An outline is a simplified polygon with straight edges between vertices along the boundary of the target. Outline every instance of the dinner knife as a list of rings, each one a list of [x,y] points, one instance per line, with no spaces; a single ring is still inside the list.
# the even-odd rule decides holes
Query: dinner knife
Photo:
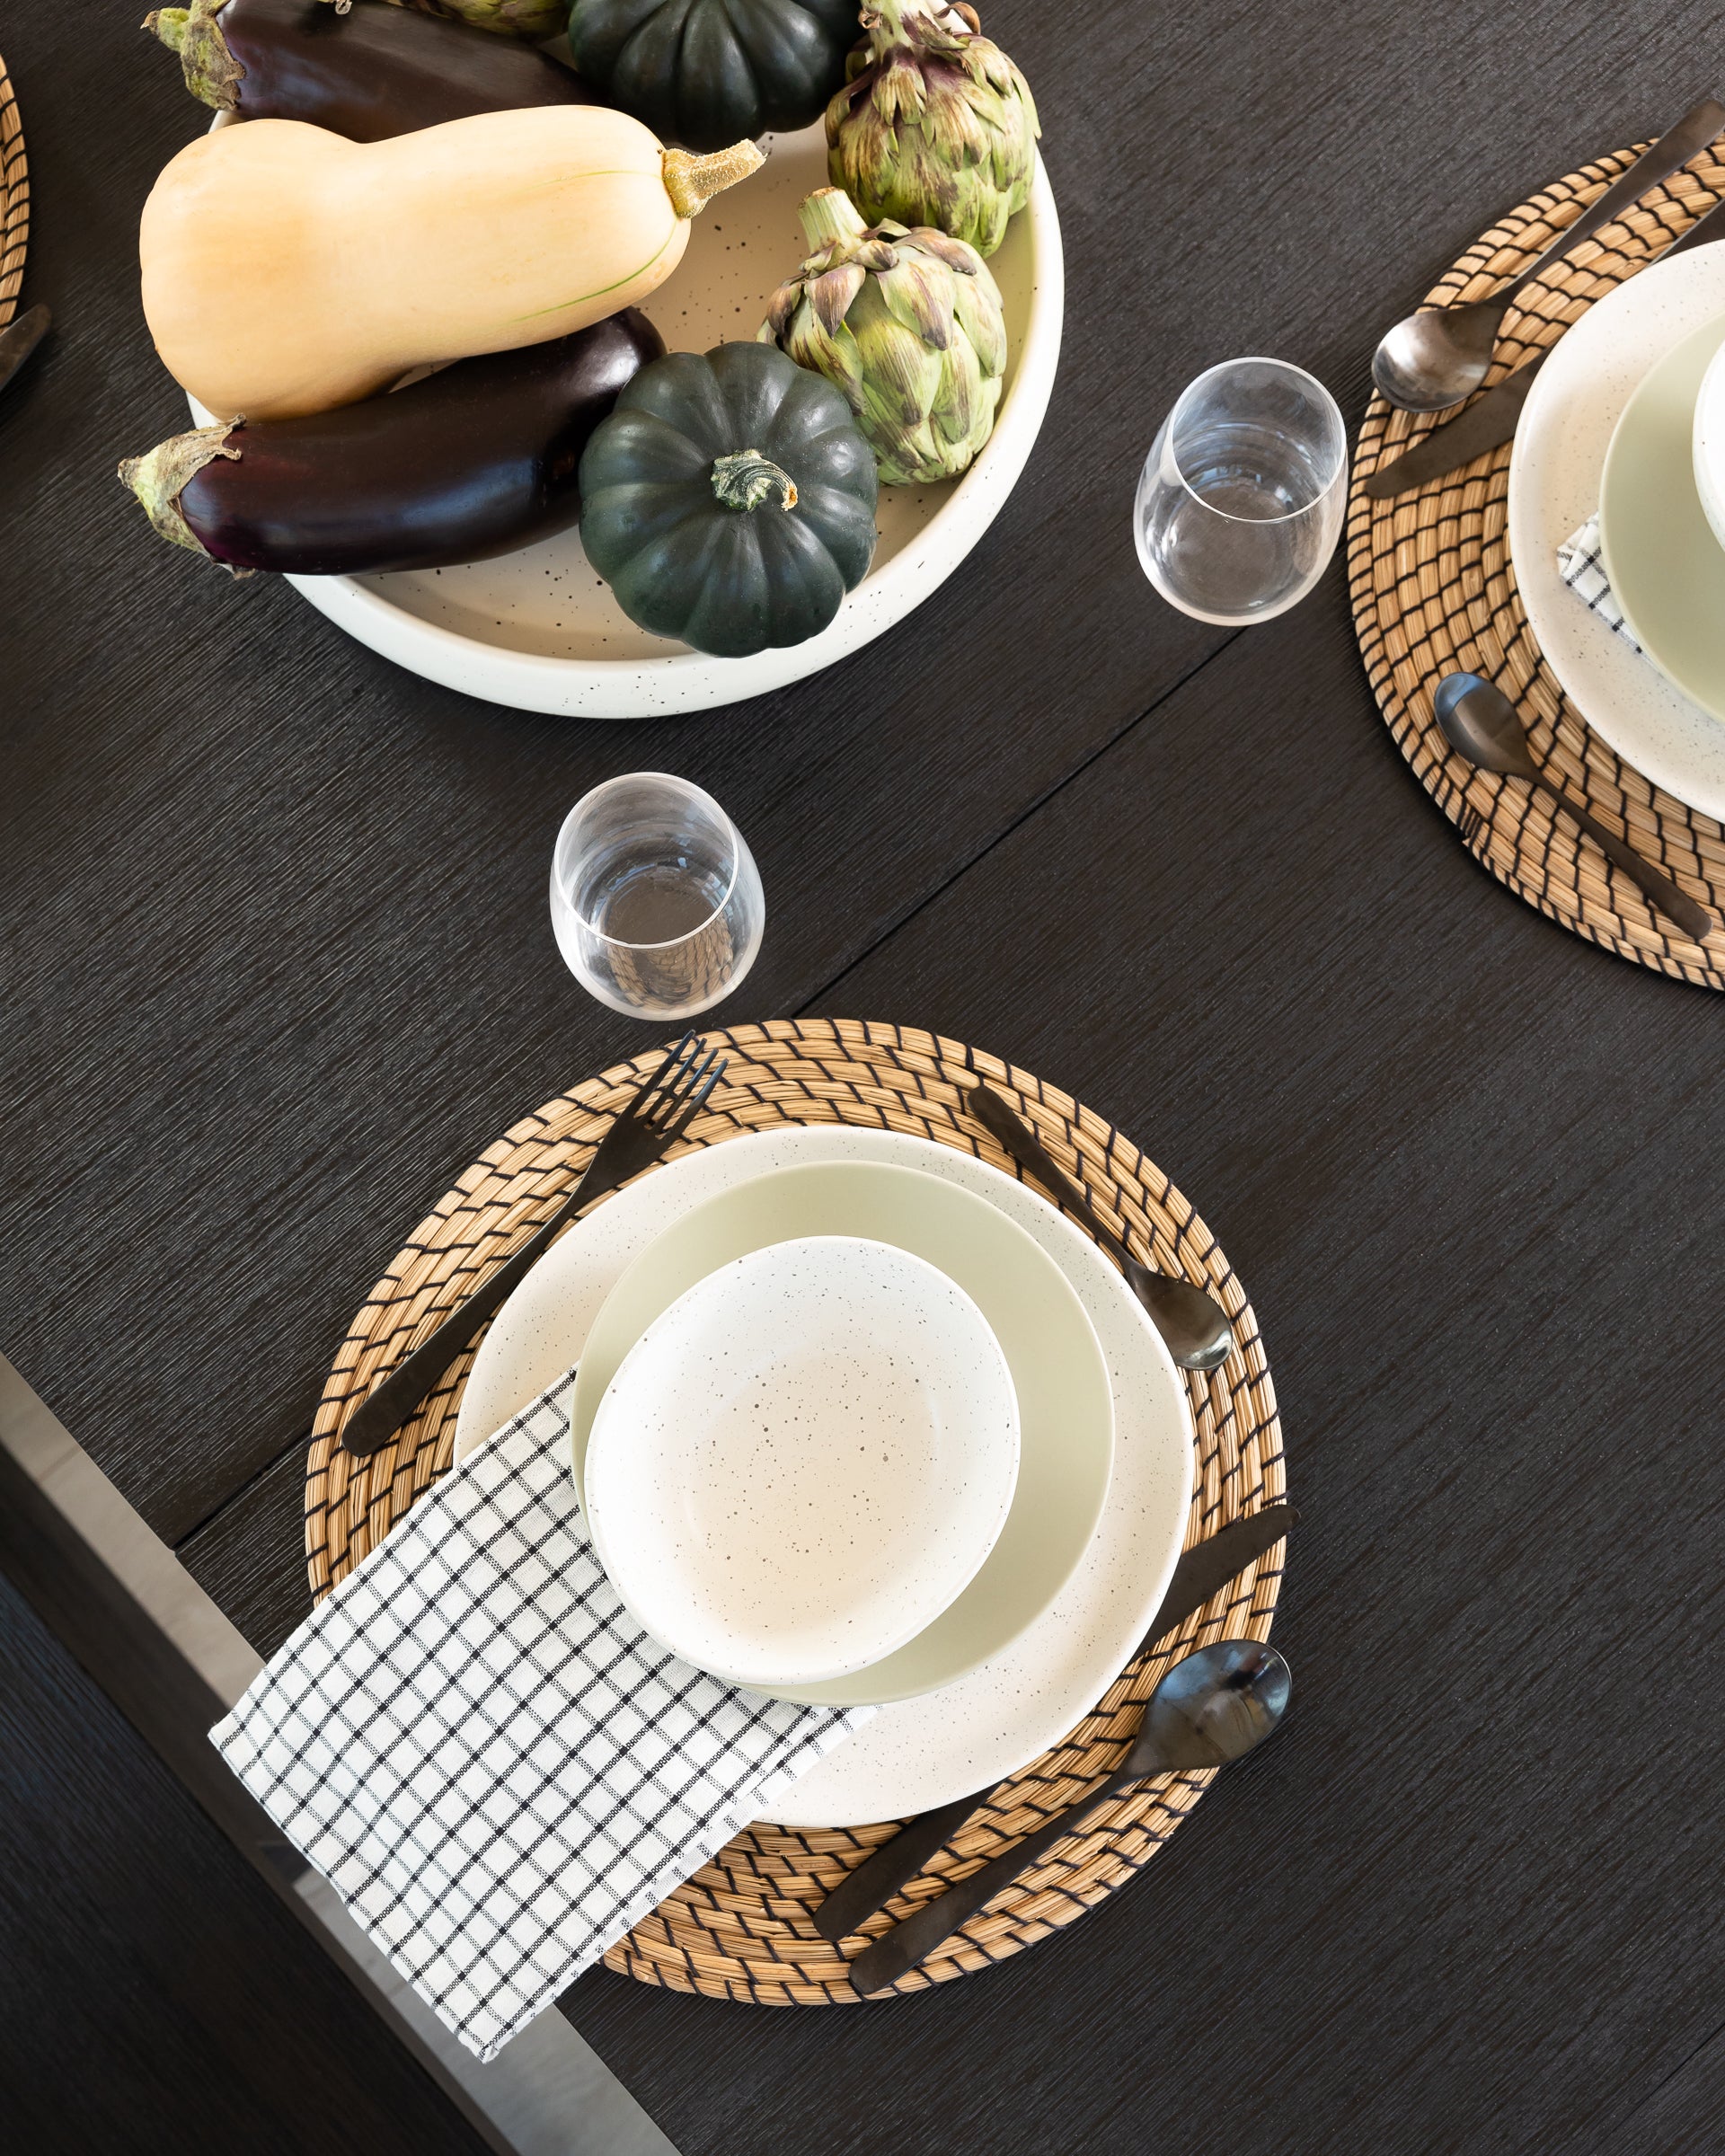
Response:
[[[1003,1783],[918,1816],[844,1878],[812,1913],[816,1930],[835,1945],[855,1932],[907,1884]],[[1286,1502],[1274,1504],[1227,1525],[1182,1555],[1152,1624],[1131,1659],[1175,1630],[1240,1572],[1285,1537],[1299,1516]]]
[[[49,327],[51,317],[48,306],[39,304],[27,310],[0,333],[0,392],[4,390],[38,346]]]
[[[1432,429],[1402,456],[1376,470],[1361,483],[1366,495],[1384,499],[1449,473],[1512,439],[1530,386],[1553,344],[1481,394],[1457,416]],[[1725,201],[1721,201],[1651,260],[1667,261],[1688,249],[1725,238]]]

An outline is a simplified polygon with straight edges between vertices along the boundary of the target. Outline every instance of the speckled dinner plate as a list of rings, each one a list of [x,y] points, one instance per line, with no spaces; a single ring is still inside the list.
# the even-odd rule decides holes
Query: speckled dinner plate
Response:
[[[862,1825],[945,1804],[1013,1772],[1059,1740],[1107,1689],[1154,1618],[1179,1557],[1191,1491],[1193,1429],[1185,1386],[1154,1328],[1101,1250],[1036,1193],[965,1153],[929,1141],[845,1127],[805,1127],[744,1135],[703,1149],[642,1177],[573,1224],[498,1313],[476,1356],[462,1401],[455,1449],[464,1458],[579,1359],[596,1315],[630,1261],[690,1206],[768,1170],[811,1161],[887,1160],[922,1169],[986,1197],[1041,1244],[1070,1282],[1092,1321],[1109,1370],[1116,1418],[1113,1470],[1101,1515],[1080,1563],[1045,1613],[1013,1642],[956,1683],[884,1708],[827,1756],[775,1806],[780,1824],[811,1828]]]

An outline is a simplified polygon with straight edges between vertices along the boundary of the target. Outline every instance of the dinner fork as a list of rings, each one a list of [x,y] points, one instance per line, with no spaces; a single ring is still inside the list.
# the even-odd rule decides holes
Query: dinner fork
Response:
[[[698,1060],[703,1043],[693,1030],[686,1034],[613,1121],[574,1189],[527,1241],[372,1391],[343,1424],[340,1436],[345,1450],[363,1457],[380,1450],[420,1404],[434,1384],[547,1249],[562,1227],[583,1206],[611,1193],[659,1159],[683,1135],[721,1078],[729,1060],[715,1048]]]

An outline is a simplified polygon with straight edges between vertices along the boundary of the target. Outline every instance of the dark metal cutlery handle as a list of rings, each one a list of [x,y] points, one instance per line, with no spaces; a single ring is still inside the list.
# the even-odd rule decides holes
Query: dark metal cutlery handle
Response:
[[[1057,1197],[1083,1220],[1094,1236],[1126,1263],[1135,1262],[1120,1238],[1103,1223],[1079,1186],[1049,1154],[1028,1123],[986,1086],[979,1084],[965,1095],[965,1105],[1010,1154],[1030,1168]]]
[[[1649,901],[1697,943],[1705,941],[1716,924],[1711,914],[1682,891],[1669,878],[1597,820],[1572,795],[1540,769],[1535,782],[1545,790],[1570,817],[1604,851],[1612,862],[1638,885]]]
[[[815,1930],[835,1945],[857,1932],[955,1836],[973,1813],[1005,1785],[1001,1784],[914,1817],[895,1835],[851,1870],[812,1914]],[[1172,1632],[1248,1565],[1255,1562],[1287,1534],[1299,1516],[1291,1505],[1279,1501],[1226,1525],[1182,1555],[1152,1623],[1131,1660]]]
[[[340,1436],[345,1449],[364,1458],[381,1449],[413,1413],[482,1325],[526,1275],[583,1202],[597,1161],[595,1156],[574,1190],[545,1224],[369,1393],[343,1426]]]
[[[1651,189],[1678,171],[1725,129],[1725,106],[1711,97],[1700,102],[1652,146],[1542,252],[1535,261],[1484,304],[1506,304],[1558,259],[1614,219]]]
[[[39,304],[31,307],[0,331],[0,390],[4,389],[22,367],[47,333],[51,321],[49,307]]]
[[[886,1988],[916,1966],[1050,1848],[1072,1833],[1095,1809],[1140,1777],[1119,1772],[970,1875],[923,1905],[871,1944],[849,1965],[853,1987],[864,1994]]]
[[[1363,491],[1373,499],[1386,499],[1451,473],[1513,438],[1522,409],[1535,376],[1555,348],[1552,344],[1480,394],[1460,414],[1436,426],[1393,462],[1380,466],[1362,482]],[[1725,238],[1725,199],[1697,218],[1681,236],[1659,251],[1643,267]]]
[[[341,1441],[347,1451],[363,1457],[380,1450],[414,1411],[479,1329],[531,1269],[559,1231],[584,1204],[607,1195],[658,1160],[687,1129],[719,1082],[729,1061],[715,1047],[701,1056],[703,1043],[692,1029],[682,1038],[611,1120],[574,1189],[532,1236],[361,1401],[341,1427]]]
[[[819,1934],[835,1944],[854,1934],[897,1893],[920,1873],[994,1791],[985,1789],[912,1818],[898,1833],[848,1873],[814,1912],[813,1923]]]

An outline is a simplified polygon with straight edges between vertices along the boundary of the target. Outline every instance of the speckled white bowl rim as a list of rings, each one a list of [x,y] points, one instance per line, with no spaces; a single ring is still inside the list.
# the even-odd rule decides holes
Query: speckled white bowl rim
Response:
[[[836,1126],[789,1127],[739,1136],[689,1154],[640,1179],[572,1225],[494,1318],[469,1374],[457,1423],[456,1458],[465,1458],[578,1358],[593,1318],[628,1263],[680,1213],[714,1193],[768,1170],[806,1161],[888,1160],[919,1168],[980,1194],[1030,1232],[1067,1275],[1093,1324],[1110,1371],[1117,1425],[1113,1471],[1101,1521],[1082,1561],[1042,1618],[958,1683],[883,1708],[776,1802],[775,1822],[808,1829],[855,1826],[947,1804],[1015,1772],[1060,1740],[1102,1694],[1139,1643],[1163,1598],[1183,1542],[1191,1493],[1193,1428],[1185,1385],[1155,1330],[1100,1250],[1034,1191],[964,1152],[900,1134]]]
[[[589,1440],[581,1502],[597,1551],[619,1594],[650,1631],[697,1666],[768,1693],[852,1674],[894,1653],[933,1621],[969,1585],[995,1546],[1012,1505],[1019,1462],[1019,1409],[1005,1357],[981,1310],[958,1283],[911,1251],[855,1235],[799,1236],[738,1257],[687,1290],[654,1321],[625,1356],[598,1407]],[[693,1428],[712,1396],[710,1384],[691,1391],[676,1381],[678,1353],[732,1356],[757,1347],[772,1356],[783,1340],[782,1275],[788,1265],[796,1268],[797,1301],[790,1323],[820,1323],[823,1297],[861,1312],[875,1303],[899,1340],[898,1355],[930,1406],[928,1421],[951,1440],[951,1457],[936,1465],[946,1488],[938,1507],[947,1533],[902,1549],[895,1567],[878,1551],[871,1569],[893,1598],[884,1621],[874,1632],[847,1625],[848,1640],[830,1639],[823,1657],[795,1666],[773,1658],[762,1638],[759,1666],[734,1666],[716,1634],[678,1636],[660,1603],[656,1577],[674,1562],[653,1544],[653,1522],[631,1505],[632,1491],[607,1471],[607,1462],[644,1462],[643,1424],[658,1417],[676,1427]],[[772,1631],[771,1575],[742,1580],[729,1564],[718,1575],[730,1593],[746,1592],[765,1632]],[[812,1524],[816,1533],[851,1544],[857,1524],[848,1507],[842,1517]],[[917,1508],[933,1512],[933,1493],[923,1491]]]
[[[1642,270],[1590,308],[1552,350],[1531,388],[1517,427],[1509,473],[1508,535],[1517,587],[1537,646],[1571,702],[1610,747],[1650,780],[1694,808],[1725,819],[1725,728],[1698,707],[1564,586],[1557,570],[1557,548],[1597,510],[1605,457],[1622,411],[1650,367],[1673,345],[1725,308],[1725,247],[1706,246]]]

